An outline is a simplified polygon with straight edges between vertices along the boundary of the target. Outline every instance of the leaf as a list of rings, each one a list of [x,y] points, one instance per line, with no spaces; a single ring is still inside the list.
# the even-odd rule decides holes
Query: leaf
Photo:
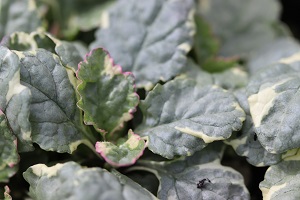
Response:
[[[152,88],[154,84],[161,80],[166,81],[179,74],[186,63],[186,55],[191,48],[194,31],[193,13],[193,9],[194,4],[192,0],[169,0],[165,1],[157,0],[144,1],[126,0],[116,1],[116,4],[109,9],[108,13],[104,13],[102,27],[96,33],[96,41],[91,44],[90,48],[101,47],[105,48],[110,52],[116,63],[121,65],[125,71],[131,71],[136,78],[137,87],[140,88],[142,87],[148,90]]]
[[[114,64],[108,53],[102,49],[96,49],[87,54],[85,61],[84,61],[79,64],[79,68],[77,72],[77,77],[81,82],[78,87],[77,90],[81,97],[77,104],[84,112],[84,120],[86,124],[94,126],[96,130],[100,131],[102,133],[112,133],[123,126],[124,122],[132,119],[132,115],[135,111],[140,98],[135,92],[134,78],[131,73],[127,72],[123,73],[121,67]]]
[[[60,58],[62,62],[63,65],[70,68],[75,72],[78,70],[78,65],[84,58],[84,54],[85,56],[88,52],[87,48],[81,43],[77,42],[73,42],[59,41],[57,39],[55,50],[57,54]]]
[[[298,41],[291,37],[285,37],[278,39],[273,42],[254,52],[249,56],[249,60],[247,64],[247,66],[251,75],[253,75],[263,68],[265,67],[276,63],[281,59],[292,56],[294,54],[300,51],[300,45]]]
[[[39,48],[42,48],[58,55],[60,58],[63,65],[71,69],[75,72],[77,71],[79,62],[81,62],[88,51],[86,47],[82,43],[78,42],[72,42],[62,41],[57,39],[49,34],[45,32],[40,31],[36,31],[29,34],[22,32],[16,32],[10,35],[8,39],[8,48],[13,50],[22,51],[26,51],[35,50]]]
[[[30,107],[30,117],[29,119],[32,126],[32,137],[33,141],[40,145],[41,149],[61,152],[65,152],[72,153],[83,140],[82,132],[83,133],[82,123],[80,121],[80,112],[76,105],[76,96],[75,91],[70,81],[66,70],[62,65],[58,57],[50,52],[42,49],[35,50],[37,51],[21,52],[16,52],[19,57],[21,65],[21,79],[22,83],[31,90],[32,95],[32,99]]]
[[[8,186],[4,186],[4,188],[1,188],[0,186],[0,198],[4,200],[12,200],[12,198],[9,193],[10,193],[10,190]]]
[[[8,35],[16,31],[21,31],[29,33],[37,29],[42,27],[42,21],[40,16],[37,10],[36,3],[34,0],[24,0],[20,1],[16,0],[1,0],[0,5],[0,40],[6,35]]]
[[[18,141],[18,149],[20,152],[29,151],[33,150],[31,134],[31,125],[29,121],[30,105],[31,97],[31,93],[29,89],[20,83],[20,63],[18,57],[12,52],[5,47],[0,46],[0,72],[1,82],[0,93],[2,94],[0,97],[0,109],[4,111],[6,114],[8,122],[13,131],[13,134],[17,137]]]
[[[110,142],[97,142],[95,146],[96,150],[105,160],[107,162],[111,165],[116,167],[125,166],[131,165],[134,164],[139,157],[142,156],[144,150],[146,146],[146,144],[144,140],[130,130],[128,132],[128,137],[127,141],[123,142],[120,144],[116,145]]]
[[[247,161],[251,164],[258,167],[267,166],[275,164],[281,161],[281,154],[272,154],[265,150],[263,146],[260,143],[254,130],[253,122],[250,113],[249,105],[248,103],[246,94],[244,89],[234,92],[240,105],[246,114],[246,119],[241,130],[224,142],[232,147],[238,155],[246,157]]]
[[[300,198],[300,194],[299,190],[300,184],[299,180],[300,176],[299,170],[300,172],[299,150],[297,155],[288,159],[276,165],[270,166],[266,172],[264,179],[259,185],[259,187],[262,192],[264,200],[274,200],[291,199],[295,200]]]
[[[198,85],[202,86],[209,85],[217,85],[225,89],[231,90],[235,90],[239,88],[245,87],[248,83],[248,74],[244,71],[238,66],[229,69],[222,72],[216,73],[209,73],[200,68],[200,66],[199,66],[190,59],[188,59],[187,65],[183,71],[183,75],[184,73],[188,78],[192,78],[196,81]]]
[[[243,200],[250,199],[249,193],[245,187],[243,177],[240,173],[229,167],[222,166],[220,163],[220,150],[223,146],[218,143],[216,144],[211,144],[200,152],[196,152],[193,156],[182,159],[171,161],[158,162],[152,161],[145,161],[140,163],[146,167],[138,167],[135,169],[150,171],[156,175],[160,182],[158,193],[158,198],[162,200],[169,199],[175,200],[184,199],[234,199],[238,198]],[[204,179],[206,180],[201,188],[197,188],[197,184]]]
[[[283,25],[279,23],[280,10],[280,6],[279,2],[272,0],[260,0],[248,1],[230,0],[226,1],[218,0],[212,0],[208,1],[202,0],[198,0],[199,4],[198,9],[198,14],[204,18],[212,28],[213,32],[219,39],[221,44],[221,48],[219,54],[226,57],[239,55],[247,58],[249,53],[271,43],[278,38],[286,34]]]
[[[17,169],[17,165],[19,161],[19,157],[17,152],[16,139],[13,135],[10,130],[6,119],[4,114],[0,109],[0,182],[8,182],[8,179],[16,173]]]
[[[212,75],[214,82],[214,84],[219,86],[225,89],[231,90],[235,90],[247,86],[248,82],[248,75],[241,67],[237,66],[234,67],[229,69],[228,69],[220,73],[213,73]]]
[[[203,69],[209,72],[221,72],[227,69],[229,69],[237,65],[237,61],[236,58],[226,58],[218,57],[218,52],[220,48],[220,43],[219,41],[212,32],[211,28],[207,22],[199,15],[195,15],[196,30],[196,34],[194,38],[195,42],[194,43],[193,52],[195,53],[195,57],[197,62],[201,67]]]
[[[29,193],[33,199],[41,199],[45,200],[60,199],[84,200],[104,199],[102,200],[115,199],[125,200],[134,199],[156,199],[153,195],[134,182],[116,172],[115,175],[101,168],[84,168],[74,162],[70,162],[63,164],[58,164],[49,168],[43,164],[34,165],[28,169],[23,175],[26,181],[30,184]]]
[[[149,144],[148,148],[155,153],[167,158],[172,158],[177,155],[191,155],[196,151],[200,150],[210,143],[217,140],[224,140],[230,137],[232,132],[240,129],[245,118],[245,114],[236,101],[233,95],[226,91],[216,86],[197,87],[196,82],[189,79],[179,78],[168,82],[163,86],[158,84],[147,96],[145,100],[141,102],[141,109],[144,116],[143,123],[134,131],[143,136],[148,136],[149,140]]]
[[[45,0],[41,1],[38,1],[40,9],[46,9],[50,23],[51,27],[51,33],[55,35],[60,38],[63,38],[69,40],[73,40],[80,31],[84,32],[89,31],[98,27],[100,23],[99,20],[104,10],[111,6],[115,1],[113,0],[104,0],[100,1],[96,0],[90,0],[86,1],[80,0],[63,0],[65,1],[57,0]]]
[[[300,84],[299,70],[300,72],[299,64],[299,56],[295,55],[295,56],[282,61],[280,63],[266,68],[251,79],[247,87],[247,94],[251,114],[258,139],[265,149],[271,153],[282,153],[290,149],[296,148],[300,147],[299,127],[298,122],[300,118],[300,114],[297,109],[300,109],[299,104],[300,97],[298,92]],[[293,61],[297,61],[298,58],[298,62],[292,63]]]
[[[201,17],[199,15],[195,15],[196,33],[194,40],[195,40],[193,49],[196,55],[196,57],[197,63],[202,64],[209,58],[216,56],[220,47],[220,44],[218,40],[213,34],[211,28],[207,22]]]

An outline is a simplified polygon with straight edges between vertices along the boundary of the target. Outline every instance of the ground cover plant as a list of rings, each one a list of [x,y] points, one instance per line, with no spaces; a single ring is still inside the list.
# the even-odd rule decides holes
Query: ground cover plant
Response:
[[[72,200],[117,199],[259,199],[299,199],[300,153],[300,97],[298,92],[300,85],[300,46],[286,25],[279,20],[281,7],[278,1],[272,0],[241,1],[237,0],[119,0],[115,1],[81,0],[0,0],[0,199],[68,199]]]

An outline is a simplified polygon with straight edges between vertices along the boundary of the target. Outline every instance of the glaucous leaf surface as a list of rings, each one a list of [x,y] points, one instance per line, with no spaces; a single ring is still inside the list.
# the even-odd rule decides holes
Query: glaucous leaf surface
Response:
[[[116,2],[107,13],[103,15],[101,28],[96,33],[96,41],[91,44],[91,48],[95,48],[102,47],[106,49],[110,52],[116,63],[121,65],[125,71],[131,71],[136,78],[137,87],[143,87],[150,90],[159,80],[166,81],[180,73],[186,62],[186,54],[191,49],[194,32],[193,9],[194,4],[192,0],[150,0],[146,1],[126,0],[121,0]]]
[[[199,4],[198,8],[198,12],[211,26],[213,32],[220,40],[221,46],[220,55],[225,56],[234,56],[239,55],[247,57],[249,53],[271,43],[276,39],[283,35],[286,35],[282,29],[280,22],[279,24],[280,7],[279,2],[272,0],[258,0],[250,1],[230,0],[226,1],[220,0],[198,0]]]
[[[280,61],[282,63],[270,66],[261,71],[251,78],[250,82],[247,87],[247,93],[250,111],[255,129],[258,139],[265,149],[271,153],[282,153],[290,149],[296,148],[300,147],[300,130],[298,122],[300,118],[300,104],[299,106],[300,97],[298,92],[300,84],[300,78],[299,74],[300,68],[300,56],[296,55]]]
[[[68,75],[67,70],[61,63],[59,58],[50,52],[42,49],[35,50],[37,51],[20,52],[14,51],[19,57],[21,65],[21,83],[23,84],[31,90],[32,98],[30,106],[30,115],[29,119],[32,127],[32,138],[34,142],[38,144],[42,149],[60,152],[66,152],[70,153],[74,151],[81,142],[82,138],[82,124],[80,121],[80,112],[76,105],[76,97],[75,90],[71,84]]]
[[[96,150],[105,160],[107,162],[111,165],[116,167],[125,166],[131,165],[134,164],[139,157],[142,156],[144,150],[146,146],[146,143],[141,137],[129,130],[128,133],[128,139],[125,141],[121,141],[121,143],[116,145],[111,142],[97,142],[95,146]]]
[[[245,87],[248,83],[248,74],[244,71],[238,66],[228,69],[222,72],[214,73],[209,73],[200,68],[197,64],[190,59],[189,58],[186,66],[183,71],[183,75],[184,74],[189,78],[191,78],[195,80],[200,86],[209,85],[217,85],[225,89],[231,90],[235,90],[239,88]]]
[[[17,165],[19,161],[19,156],[17,152],[17,142],[10,129],[4,113],[0,110],[0,183],[4,182],[8,182],[9,178],[14,175],[17,170]]]
[[[299,180],[300,176],[300,152],[298,148],[293,151],[294,155],[287,156],[284,161],[278,164],[270,166],[266,172],[264,179],[259,185],[259,187],[262,192],[264,200],[284,200],[282,199],[296,200],[300,198],[300,190],[299,192],[300,184]]]
[[[29,195],[34,199],[52,200],[54,199],[77,200],[108,200],[113,199],[124,200],[141,199],[145,200],[156,199],[152,194],[128,178],[116,172],[113,174],[101,168],[84,168],[74,162],[70,162],[62,164],[56,164],[55,166],[49,167],[43,164],[34,165],[28,169],[23,174],[26,181],[30,184]]]
[[[33,149],[31,135],[31,126],[29,120],[29,110],[31,98],[31,94],[29,89],[20,83],[20,63],[17,55],[12,52],[5,47],[0,46],[0,74],[1,82],[0,91],[2,95],[0,97],[0,108],[6,115],[8,122],[9,123],[14,135],[18,138],[18,150],[22,152],[23,151],[29,151]]]
[[[253,122],[251,117],[248,103],[246,94],[244,89],[234,92],[240,105],[246,114],[246,119],[241,130],[233,135],[229,139],[224,142],[232,147],[238,155],[246,157],[247,161],[251,164],[258,167],[272,165],[277,163],[281,161],[281,154],[272,154],[265,150],[263,146],[260,143],[254,130]]]
[[[30,33],[28,32],[34,31],[39,28],[42,27],[42,21],[37,9],[35,0],[21,0],[23,1],[15,0],[1,0],[0,5],[0,41],[5,35],[9,35],[15,31],[22,31]]]
[[[158,198],[163,200],[168,199],[176,200],[177,199],[225,199],[229,200],[238,199],[246,200],[251,198],[245,186],[243,177],[240,173],[229,167],[222,166],[220,163],[223,145],[219,143],[215,144],[214,143],[209,145],[201,151],[196,153],[192,156],[181,159],[170,161],[161,162],[151,161],[145,161],[140,163],[146,167],[141,167],[137,169],[150,171],[156,175],[160,182],[160,186],[158,192]],[[199,183],[205,179],[202,185]]]
[[[290,37],[284,37],[279,39],[278,39],[273,42],[254,52],[253,51],[249,57],[249,59],[247,65],[248,70],[251,75],[253,75],[263,68],[268,66],[277,62],[281,59],[292,56],[294,54],[300,51],[300,46],[299,42],[294,39]]]
[[[135,111],[140,98],[135,92],[134,78],[130,72],[122,72],[122,68],[118,65],[114,65],[113,61],[109,54],[104,49],[93,49],[86,57],[84,61],[80,63],[77,73],[77,77],[81,82],[78,86],[77,90],[81,97],[77,104],[84,112],[84,120],[86,124],[94,126],[96,130],[100,131],[102,133],[112,133],[123,126],[124,122],[132,119],[132,115]]]
[[[155,153],[167,158],[172,158],[177,155],[191,155],[196,151],[200,150],[210,143],[217,140],[224,140],[229,138],[233,131],[240,130],[245,119],[245,114],[231,93],[216,86],[198,87],[196,81],[184,78],[179,78],[168,82],[163,86],[159,84],[148,94],[145,100],[141,102],[141,108],[143,115],[143,123],[134,131],[142,136],[147,136],[149,140],[149,144],[148,148]]]

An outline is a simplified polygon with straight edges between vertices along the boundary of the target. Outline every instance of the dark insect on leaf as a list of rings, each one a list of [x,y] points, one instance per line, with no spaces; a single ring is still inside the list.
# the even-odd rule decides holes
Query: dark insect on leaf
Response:
[[[197,183],[197,188],[201,189],[201,187],[202,189],[206,181],[210,182],[211,184],[211,181],[207,178],[205,178],[201,180]]]
[[[258,134],[254,133],[254,138],[253,138],[255,142],[257,139],[257,135]]]

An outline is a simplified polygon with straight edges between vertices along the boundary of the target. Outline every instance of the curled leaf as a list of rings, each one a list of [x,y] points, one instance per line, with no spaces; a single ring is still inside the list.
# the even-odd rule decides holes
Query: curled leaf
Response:
[[[128,139],[124,142],[120,144],[116,145],[110,142],[97,142],[95,146],[96,147],[96,151],[110,164],[117,167],[123,166],[127,166],[135,163],[138,158],[142,155],[144,150],[146,146],[146,142],[139,136],[135,134],[130,130],[129,129],[128,135]]]

